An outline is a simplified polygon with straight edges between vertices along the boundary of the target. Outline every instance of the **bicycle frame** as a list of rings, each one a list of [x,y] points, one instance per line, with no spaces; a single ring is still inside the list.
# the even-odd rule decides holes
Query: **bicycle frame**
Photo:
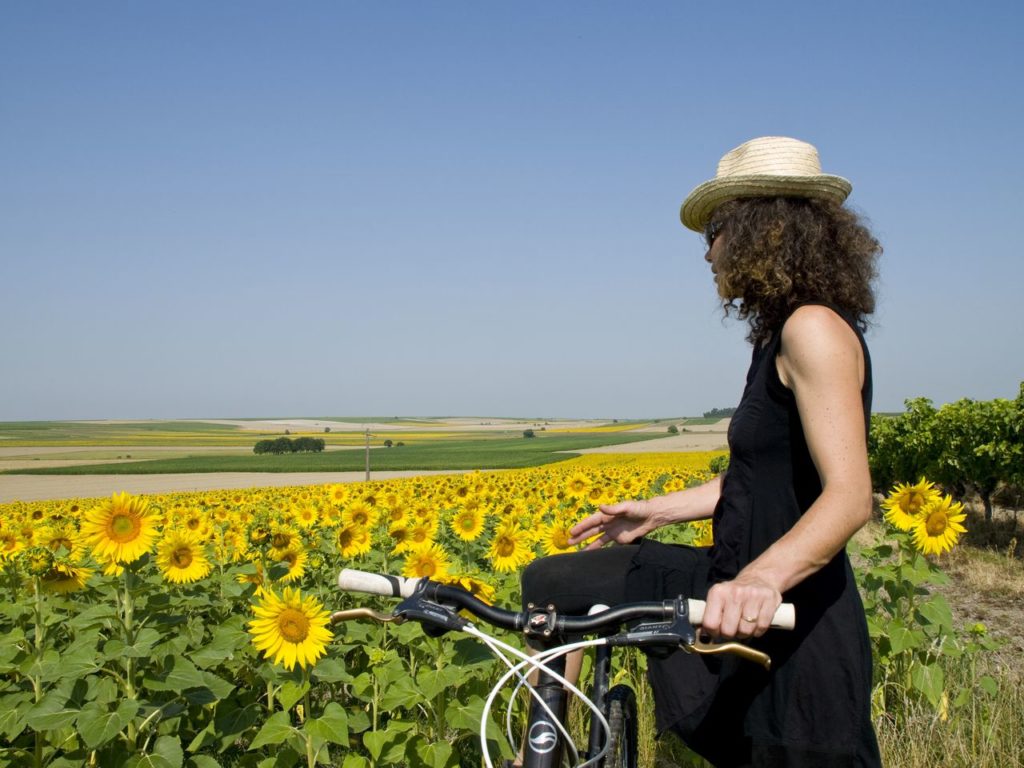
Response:
[[[523,612],[513,612],[487,605],[460,588],[444,585],[424,579],[408,579],[345,570],[339,577],[339,586],[345,590],[405,598],[390,615],[363,608],[331,614],[332,623],[353,618],[371,618],[381,621],[418,621],[441,631],[463,630],[482,638],[497,654],[495,640],[480,632],[456,611],[462,608],[496,627],[520,632],[550,648],[538,655],[544,660],[523,662],[535,666],[539,678],[532,688],[523,749],[523,768],[559,768],[566,745],[563,734],[569,693],[564,685],[565,657],[558,654],[558,639],[566,636],[605,633],[600,640],[587,642],[596,646],[591,696],[585,697],[592,706],[586,765],[596,765],[596,759],[606,747],[611,734],[598,712],[607,709],[612,649],[617,646],[670,646],[698,653],[732,652],[770,667],[770,660],[763,653],[738,643],[707,643],[698,638],[691,622],[699,624],[699,617],[691,618],[690,612],[703,613],[703,603],[684,599],[624,605],[605,609],[586,617],[558,615],[553,605],[541,608],[531,605]],[[794,620],[790,604],[776,616],[777,626],[791,627]],[[637,621],[644,622],[609,637],[624,624]]]

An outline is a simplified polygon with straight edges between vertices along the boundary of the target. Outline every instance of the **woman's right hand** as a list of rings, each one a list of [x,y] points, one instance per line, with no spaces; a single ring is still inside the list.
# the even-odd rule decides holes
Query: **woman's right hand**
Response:
[[[595,549],[612,542],[623,544],[627,544],[659,527],[653,516],[651,506],[648,501],[638,500],[631,500],[600,506],[598,511],[584,519],[571,529],[569,544],[574,545],[596,536],[585,549]]]

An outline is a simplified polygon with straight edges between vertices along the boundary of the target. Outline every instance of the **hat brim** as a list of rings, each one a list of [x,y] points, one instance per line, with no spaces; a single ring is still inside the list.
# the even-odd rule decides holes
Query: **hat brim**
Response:
[[[756,175],[736,176],[710,180],[699,185],[689,194],[680,209],[680,218],[684,226],[699,233],[703,231],[716,208],[726,201],[740,198],[768,196],[789,196],[828,200],[841,203],[847,198],[853,187],[847,179],[837,176],[821,174],[812,176],[784,176]]]

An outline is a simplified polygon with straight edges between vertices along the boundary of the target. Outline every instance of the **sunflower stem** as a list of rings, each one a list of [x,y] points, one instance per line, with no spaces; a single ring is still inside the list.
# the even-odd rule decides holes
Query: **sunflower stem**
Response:
[[[130,567],[126,565],[123,572],[123,623],[125,634],[124,642],[126,646],[134,645],[134,607],[132,591],[132,572]],[[133,700],[137,697],[134,685],[134,659],[129,655],[124,659],[125,675],[125,695],[129,700]],[[126,731],[129,747],[134,748],[137,736],[137,729],[133,718],[128,724]]]
[[[43,611],[44,607],[40,577],[36,575],[33,579],[33,585],[35,594],[34,617],[35,628],[34,637],[34,644],[37,662],[41,662],[45,640],[45,629],[43,621]],[[34,767],[39,768],[43,765],[43,734],[41,730],[35,730],[34,739]],[[37,674],[31,677],[34,695],[34,702],[38,704],[43,696],[41,679]]]
[[[311,718],[311,698],[310,694],[311,680],[311,668],[303,667],[303,710],[301,720],[304,722]],[[316,756],[313,749],[313,739],[311,734],[305,732],[304,728],[304,735],[306,746],[306,750],[307,764],[308,768],[315,768]]]

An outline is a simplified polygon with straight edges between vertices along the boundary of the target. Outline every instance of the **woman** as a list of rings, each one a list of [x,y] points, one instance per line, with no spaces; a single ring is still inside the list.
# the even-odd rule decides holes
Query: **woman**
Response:
[[[843,178],[821,173],[816,148],[794,139],[767,137],[748,142],[723,156],[715,178],[695,188],[682,205],[681,220],[688,228],[705,232],[710,265],[726,312],[748,321],[754,353],[743,394],[729,427],[730,465],[727,472],[702,486],[643,501],[628,501],[604,506],[573,528],[573,544],[593,539],[585,551],[536,561],[523,574],[524,602],[550,601],[564,611],[586,610],[592,604],[667,598],[680,594],[707,598],[704,631],[721,638],[743,638],[773,657],[773,672],[729,656],[701,657],[678,652],[648,658],[659,730],[672,729],[717,766],[879,766],[880,758],[870,719],[871,657],[865,617],[844,546],[871,515],[872,503],[866,444],[871,395],[871,367],[862,332],[875,304],[871,284],[881,247],[853,213],[842,205],[852,186]],[[708,549],[668,546],[641,537],[662,526],[712,517],[715,544]],[[783,600],[796,603],[797,630],[767,632],[773,612]]]

